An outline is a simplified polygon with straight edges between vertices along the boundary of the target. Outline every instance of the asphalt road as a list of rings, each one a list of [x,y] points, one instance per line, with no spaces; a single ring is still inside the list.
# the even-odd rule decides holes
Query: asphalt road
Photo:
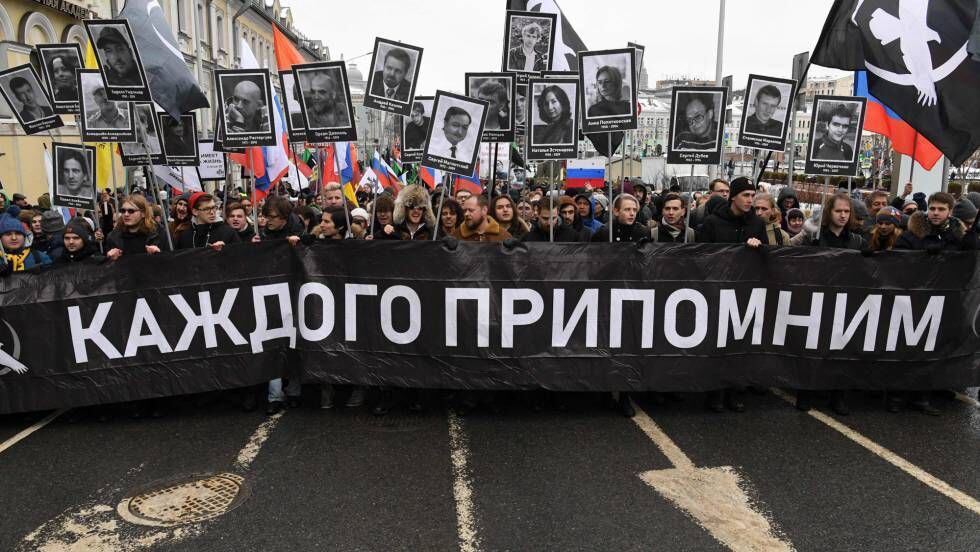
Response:
[[[886,413],[882,398],[854,394],[851,416],[839,417],[822,408],[810,414],[800,413],[776,394],[746,395],[746,414],[704,412],[700,395],[686,395],[683,401],[656,405],[650,397],[635,397],[640,415],[632,421],[605,407],[594,395],[571,395],[566,409],[533,410],[526,395],[502,395],[497,413],[482,408],[461,418],[439,402],[420,415],[397,409],[385,418],[372,417],[368,408],[317,410],[315,389],[308,389],[307,405],[269,422],[263,412],[243,413],[221,400],[202,408],[180,399],[165,418],[133,420],[121,415],[107,422],[64,414],[6,449],[1,445],[48,414],[0,416],[0,550],[166,550],[171,551],[380,550],[624,550],[707,551],[748,548],[747,542],[758,542],[760,550],[839,551],[977,551],[980,544],[980,408],[974,399],[936,398],[943,415],[933,418],[914,412]],[[218,471],[243,476],[248,494],[238,507],[207,522],[169,528],[137,526],[121,518],[115,508],[131,492],[159,481]]]

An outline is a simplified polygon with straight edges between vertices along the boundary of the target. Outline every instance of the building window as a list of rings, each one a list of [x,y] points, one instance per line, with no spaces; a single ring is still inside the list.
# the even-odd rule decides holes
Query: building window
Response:
[[[219,12],[216,17],[216,33],[215,41],[218,48],[223,50],[225,49],[224,32],[224,25],[223,14]]]
[[[204,7],[199,3],[197,6],[197,26],[198,40],[203,43],[208,43],[207,28]]]
[[[176,0],[177,9],[176,7],[178,24],[178,29],[186,33],[187,29],[186,2],[186,0]]]

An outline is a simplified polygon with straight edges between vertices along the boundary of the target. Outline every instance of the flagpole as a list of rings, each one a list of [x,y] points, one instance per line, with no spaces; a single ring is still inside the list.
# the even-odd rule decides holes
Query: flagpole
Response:
[[[254,177],[252,157],[247,147],[246,150],[246,186],[251,185],[251,192],[253,213],[252,214],[254,235],[261,238],[258,224],[259,208]],[[280,213],[280,217],[284,214]]]
[[[549,198],[549,209],[551,218],[549,226],[550,235],[549,238],[549,242],[554,243],[554,219],[555,221],[554,212],[554,190],[555,186],[554,177],[554,165],[556,161],[553,160],[549,162],[549,190],[548,194]]]
[[[607,133],[607,150],[608,156],[607,160],[608,164],[608,182],[607,184],[608,208],[604,210],[606,211],[608,223],[609,243],[613,243],[613,225],[614,223],[611,211],[613,204],[612,179],[612,133]]]
[[[441,214],[442,208],[449,182],[450,173],[445,172],[443,178],[443,184],[439,204],[438,211],[436,214],[436,224],[432,239],[434,242],[437,238],[438,232],[441,226]]]

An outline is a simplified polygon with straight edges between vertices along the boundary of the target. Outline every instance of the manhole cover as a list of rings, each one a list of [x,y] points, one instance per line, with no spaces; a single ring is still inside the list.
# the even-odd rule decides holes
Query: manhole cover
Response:
[[[171,526],[195,523],[211,519],[224,514],[238,507],[250,494],[242,476],[230,473],[220,473],[207,475],[196,475],[178,480],[171,480],[154,484],[132,494],[119,504],[117,511],[122,518],[134,524],[154,526]]]

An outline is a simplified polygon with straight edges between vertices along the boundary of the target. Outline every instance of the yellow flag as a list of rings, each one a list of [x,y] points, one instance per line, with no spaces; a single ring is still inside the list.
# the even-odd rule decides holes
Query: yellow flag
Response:
[[[351,181],[343,185],[343,194],[355,207],[359,207]]]
[[[110,143],[85,143],[96,148],[96,185],[99,190],[104,189],[109,186],[109,181],[113,167],[113,154],[114,144]],[[99,69],[94,51],[90,42],[86,46],[86,52],[85,67],[89,69]],[[85,117],[84,112],[77,117]]]

